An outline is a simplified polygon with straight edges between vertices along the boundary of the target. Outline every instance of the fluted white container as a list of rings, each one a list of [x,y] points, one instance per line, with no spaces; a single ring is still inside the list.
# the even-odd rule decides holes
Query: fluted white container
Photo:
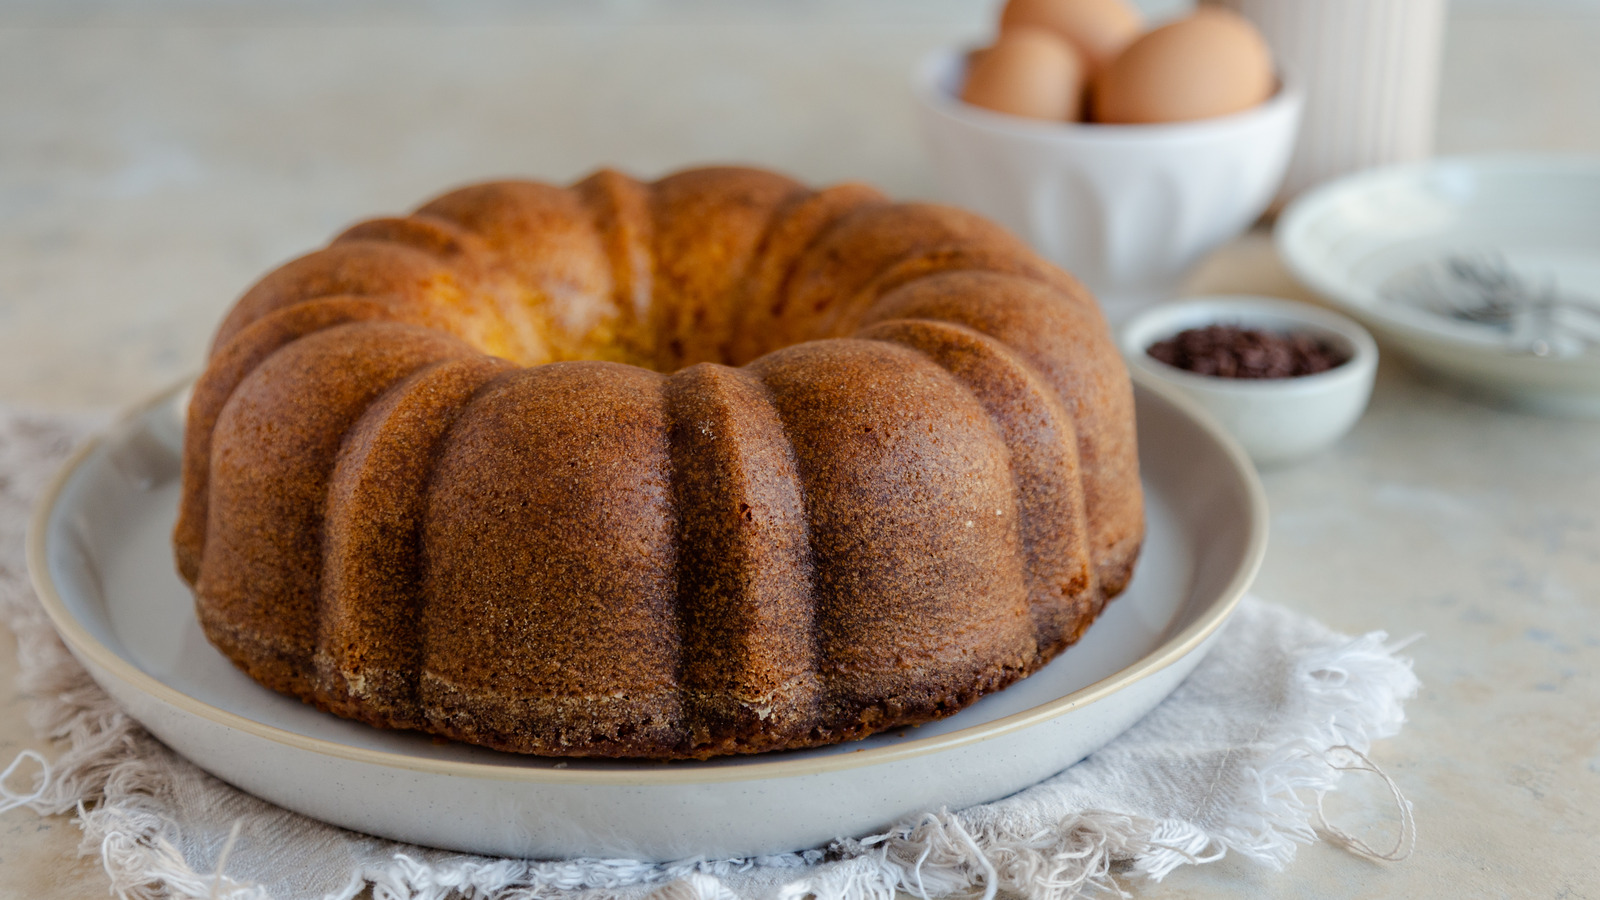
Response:
[[[1446,0],[1202,0],[1207,4],[1229,8],[1251,19],[1262,31],[1279,63],[1303,82],[1306,98],[1300,138],[1279,196],[1281,202],[1312,186],[1358,169],[1425,158],[1432,152],[1436,120],[1437,95]]]
[[[1301,103],[1300,90],[1288,82],[1267,102],[1243,113],[1190,122],[1155,125],[1110,125],[1044,122],[996,113],[963,103],[956,96],[965,71],[964,53],[950,49],[932,54],[919,67],[915,84],[923,129],[944,198],[1000,222],[1030,242],[1044,256],[1077,276],[1099,297],[1109,319],[1117,323],[1150,303],[1173,296],[1186,273],[1205,255],[1248,228],[1267,207],[1282,180],[1292,150]]]

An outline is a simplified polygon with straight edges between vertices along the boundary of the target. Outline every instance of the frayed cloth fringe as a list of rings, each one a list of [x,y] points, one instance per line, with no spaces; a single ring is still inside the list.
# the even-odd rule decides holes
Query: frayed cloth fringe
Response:
[[[1211,862],[1231,852],[1276,868],[1292,860],[1296,846],[1324,837],[1372,858],[1400,858],[1416,840],[1410,805],[1367,755],[1373,741],[1396,733],[1404,720],[1403,703],[1418,687],[1408,662],[1397,657],[1380,632],[1304,652],[1291,676],[1300,688],[1300,737],[1266,749],[1247,789],[1231,791],[1228,813],[1200,824],[1190,818],[1150,818],[1088,808],[1049,820],[992,807],[929,813],[880,835],[838,842],[828,849],[742,860],[693,860],[667,865],[617,860],[526,861],[489,859],[386,844],[382,862],[357,867],[323,900],[350,900],[368,889],[376,900],[890,900],[900,891],[925,899],[978,893],[990,900],[1002,893],[1041,900],[1062,900],[1095,895],[1126,896],[1118,877],[1163,878],[1182,865]],[[0,615],[18,640],[21,673],[18,687],[33,700],[29,722],[60,749],[53,761],[31,750],[21,753],[0,776],[0,811],[24,806],[46,816],[75,810],[84,852],[101,858],[115,894],[128,900],[273,900],[265,888],[226,875],[230,854],[257,822],[243,814],[211,855],[215,869],[201,873],[179,848],[183,837],[167,810],[176,786],[173,774],[190,766],[144,732],[96,684],[63,646],[18,571],[0,564]],[[1402,823],[1394,851],[1380,851],[1324,822],[1321,801],[1347,770],[1375,773],[1390,786]],[[24,473],[38,484],[83,431],[82,424],[39,417],[28,441],[0,440],[0,472]],[[19,515],[0,498],[0,563],[20,557]],[[0,438],[17,433],[14,414],[0,417]],[[234,790],[212,779],[216,791]],[[729,886],[742,878],[745,892]]]

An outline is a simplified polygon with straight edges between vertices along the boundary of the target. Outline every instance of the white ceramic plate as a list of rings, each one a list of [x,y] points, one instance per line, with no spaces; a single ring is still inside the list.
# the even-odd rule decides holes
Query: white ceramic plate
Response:
[[[1554,281],[1567,294],[1585,296],[1600,305],[1600,158],[1529,156],[1447,158],[1366,172],[1339,179],[1297,198],[1280,218],[1276,234],[1279,251],[1294,275],[1425,368],[1514,404],[1552,413],[1600,415],[1600,351],[1564,356],[1539,356],[1512,347],[1494,330],[1440,316],[1395,298],[1394,286],[1409,273],[1456,255],[1492,255],[1534,286]]]
[[[1254,575],[1264,552],[1267,524],[1263,491],[1241,450],[1186,400],[1143,387],[1138,391],[1138,421],[1149,525],[1146,547],[1132,585],[1077,645],[1035,675],[945,720],[834,747],[700,762],[562,761],[505,754],[407,732],[384,731],[335,717],[256,685],[208,645],[193,617],[191,595],[174,571],[169,537],[176,510],[183,395],[169,391],[80,452],[42,497],[29,533],[29,566],[40,597],[67,643],[101,685],[154,734],[208,772],[277,804],[345,827],[415,843],[488,854],[530,857],[602,856],[653,859],[746,856],[817,846],[835,837],[869,833],[923,810],[971,805],[1008,795],[1075,762],[1120,733],[1165,697],[1196,665]]]

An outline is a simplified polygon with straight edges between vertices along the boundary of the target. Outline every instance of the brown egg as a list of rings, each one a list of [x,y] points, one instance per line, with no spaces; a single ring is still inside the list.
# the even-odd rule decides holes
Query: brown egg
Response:
[[[1138,36],[1144,26],[1142,17],[1136,8],[1124,0],[1008,0],[1001,14],[999,29],[1003,32],[1019,27],[1034,27],[1051,31],[1072,44],[1084,58],[1091,73],[1104,67]]]
[[[1030,28],[1018,28],[1002,34],[994,45],[969,57],[969,72],[960,98],[969,103],[1003,113],[1047,120],[1078,120],[1081,116],[1086,76],[1084,64],[1073,47],[1047,31]]]
[[[1184,121],[1236,113],[1262,103],[1274,93],[1275,80],[1271,54],[1262,36],[1248,20],[1226,9],[1206,8],[1190,16],[1154,30],[1139,38],[1092,80],[1089,117],[1100,123],[1154,123]]]

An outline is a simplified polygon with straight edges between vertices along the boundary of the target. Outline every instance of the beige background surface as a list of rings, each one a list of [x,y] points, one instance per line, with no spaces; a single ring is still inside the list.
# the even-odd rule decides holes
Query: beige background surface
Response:
[[[865,178],[905,197],[935,195],[912,125],[906,82],[914,58],[932,47],[984,33],[985,5],[951,2],[617,3],[465,6],[161,3],[136,16],[115,3],[21,3],[0,9],[0,402],[67,408],[123,406],[198,367],[209,334],[233,297],[265,268],[315,246],[353,218],[405,208],[449,185],[504,173],[568,180],[603,162],[650,176],[693,162],[736,160],[783,168],[812,181]],[[1425,635],[1412,651],[1425,686],[1402,736],[1379,747],[1376,757],[1418,805],[1419,851],[1403,865],[1368,864],[1324,845],[1308,848],[1284,874],[1230,861],[1184,870],[1139,897],[1600,897],[1600,423],[1551,420],[1490,408],[1428,383],[1386,358],[1370,411],[1345,442],[1312,462],[1264,475],[1272,509],[1272,543],[1257,591],[1346,630]],[[1441,151],[1600,149],[1600,4],[1458,6],[1449,24],[1439,134]],[[78,858],[71,821],[16,811],[0,816],[0,898],[104,897],[98,864]],[[1236,290],[1302,297],[1259,233],[1226,249],[1194,276],[1194,290]],[[0,761],[38,744],[11,683],[16,648],[0,640]],[[1345,827],[1379,836],[1393,824],[1372,784],[1355,784],[1334,810]]]

